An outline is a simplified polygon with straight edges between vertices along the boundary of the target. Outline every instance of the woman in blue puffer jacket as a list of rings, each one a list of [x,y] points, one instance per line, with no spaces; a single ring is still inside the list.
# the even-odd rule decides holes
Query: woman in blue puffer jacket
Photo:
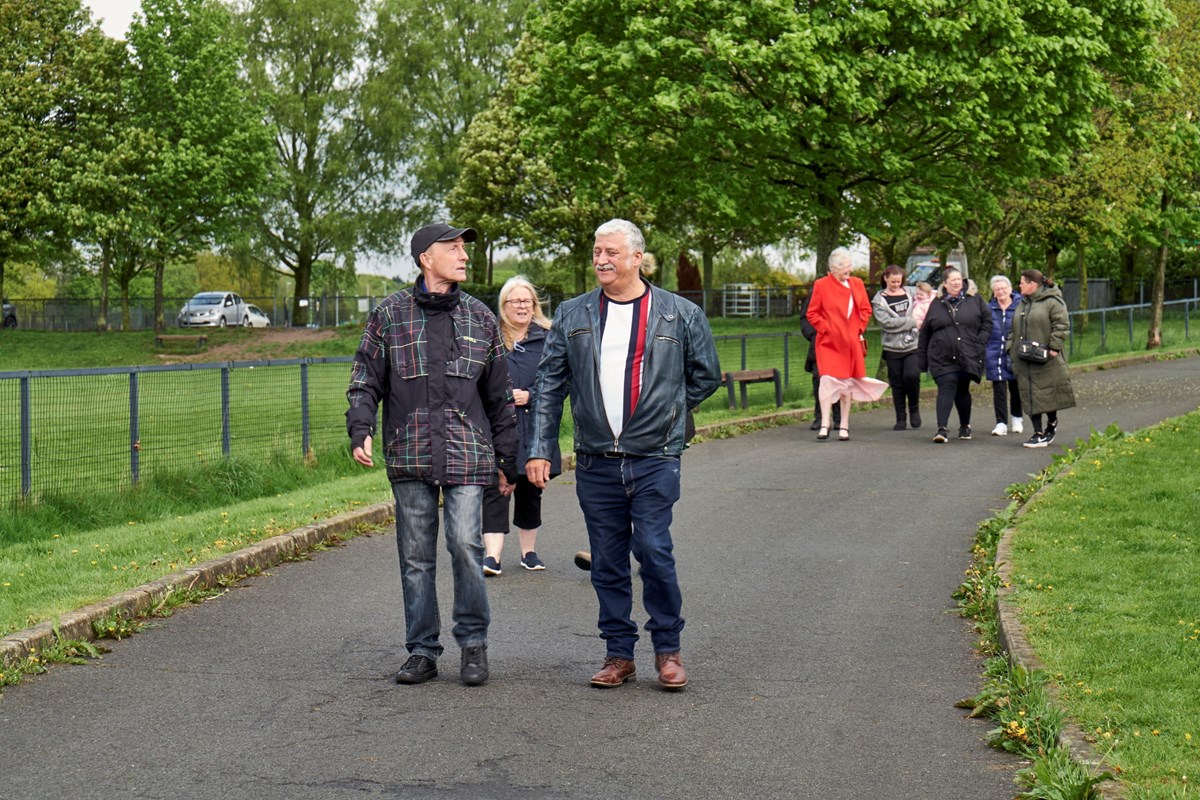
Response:
[[[993,297],[989,304],[993,323],[986,350],[986,375],[992,386],[996,424],[991,433],[995,436],[1003,436],[1009,433],[1019,434],[1023,432],[1021,399],[1006,344],[1017,306],[1013,299],[1011,281],[1003,275],[996,275],[991,279],[990,284]]]

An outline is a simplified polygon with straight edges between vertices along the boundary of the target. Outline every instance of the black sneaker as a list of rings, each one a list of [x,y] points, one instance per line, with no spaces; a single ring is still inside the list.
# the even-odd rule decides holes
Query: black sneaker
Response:
[[[943,427],[939,427],[935,435],[932,440],[935,443],[946,443],[948,440],[948,433],[947,429]]]
[[[919,411],[913,409],[909,414],[909,419],[910,427],[914,429],[920,429],[922,422]]]
[[[525,569],[533,571],[545,570],[546,566],[533,550],[521,557],[521,564]]]
[[[485,576],[498,576],[502,574],[501,566],[498,560],[492,557],[486,557],[483,562],[482,570]]]
[[[1040,448],[1048,446],[1049,441],[1044,434],[1035,431],[1027,441],[1023,442],[1023,446],[1027,448]]]
[[[907,427],[905,419],[899,418],[893,426],[893,431],[904,431]]]
[[[960,425],[958,436],[959,440],[969,440],[972,438],[972,434],[970,425]]]
[[[590,551],[578,551],[574,557],[574,564],[580,569],[586,571],[590,571],[592,562]]]
[[[461,669],[460,676],[463,683],[468,686],[476,686],[484,684],[488,680],[489,674],[486,650],[486,645],[463,647],[461,658]]]
[[[395,675],[393,679],[396,683],[408,685],[419,684],[430,680],[438,675],[436,662],[423,655],[411,655],[404,665]]]
[[[1048,426],[1042,436],[1043,442],[1048,445],[1050,443],[1054,440],[1056,432],[1056,423]]]

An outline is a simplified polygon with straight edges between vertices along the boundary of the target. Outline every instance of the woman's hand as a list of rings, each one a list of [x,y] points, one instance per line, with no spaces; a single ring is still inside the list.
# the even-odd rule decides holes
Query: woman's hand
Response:
[[[523,406],[528,405],[530,398],[530,392],[523,389],[514,389],[513,392],[514,404],[517,406]]]

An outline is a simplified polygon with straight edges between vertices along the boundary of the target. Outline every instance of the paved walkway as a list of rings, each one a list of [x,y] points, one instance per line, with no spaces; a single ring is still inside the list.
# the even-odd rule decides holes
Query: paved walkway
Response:
[[[438,681],[418,687],[397,687],[387,679],[403,659],[402,615],[393,536],[366,536],[304,562],[281,565],[217,600],[181,612],[87,666],[62,668],[6,691],[0,702],[0,797],[7,798],[532,798],[910,798],[1002,800],[1013,796],[1015,759],[982,744],[988,722],[965,719],[953,702],[977,692],[981,674],[970,631],[949,598],[966,568],[976,523],[1007,503],[1002,489],[1044,466],[1057,449],[1026,451],[1015,437],[990,438],[990,396],[979,395],[976,440],[932,446],[931,430],[892,432],[890,409],[852,415],[852,441],[817,443],[806,426],[792,426],[699,445],[684,455],[684,493],[674,524],[687,621],[683,642],[693,684],[672,695],[656,689],[648,638],[639,643],[640,681],[611,691],[587,686],[604,653],[595,631],[595,595],[570,556],[585,540],[570,473],[551,484],[539,550],[551,568],[542,574],[521,571],[511,542],[503,576],[489,581],[494,620],[490,645],[493,680],[470,690],[457,682],[457,651],[451,646]],[[1196,408],[1200,393],[1200,358],[1077,375],[1081,407],[1061,415],[1063,441],[1116,422],[1129,431]],[[442,608],[448,609],[449,584],[442,580]]]

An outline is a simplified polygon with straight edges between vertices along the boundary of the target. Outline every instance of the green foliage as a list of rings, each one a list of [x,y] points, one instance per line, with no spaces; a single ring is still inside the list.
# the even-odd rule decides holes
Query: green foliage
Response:
[[[107,616],[92,622],[93,631],[97,639],[111,639],[120,640],[133,635],[141,631],[145,625],[138,618],[131,617],[120,611],[114,611]]]
[[[1018,784],[1029,789],[1018,796],[1027,800],[1099,800],[1102,796],[1098,787],[1102,783],[1115,779],[1109,770],[1098,773],[1071,759],[1070,754],[1062,748],[1055,748],[1036,758],[1031,767],[1021,770],[1017,774]]]
[[[1095,108],[1112,102],[1110,84],[1157,79],[1153,38],[1166,19],[1158,0],[1109,0],[1085,5],[996,2],[966,6],[918,1],[801,4],[697,2],[664,6],[642,0],[589,0],[541,8],[531,16],[530,79],[516,89],[516,106],[561,183],[590,199],[606,189],[613,173],[666,219],[684,198],[694,200],[700,227],[718,231],[750,230],[777,236],[779,224],[816,228],[818,265],[841,236],[842,217],[876,219],[884,205],[903,210],[911,219],[979,210],[978,192],[1063,168],[1067,154],[1089,141]]]

